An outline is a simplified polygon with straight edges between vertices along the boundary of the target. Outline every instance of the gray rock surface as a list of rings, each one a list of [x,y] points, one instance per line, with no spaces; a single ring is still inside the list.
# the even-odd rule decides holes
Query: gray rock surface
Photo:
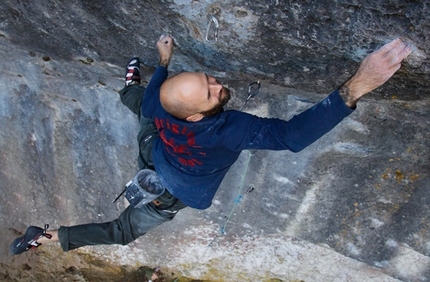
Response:
[[[135,281],[141,265],[159,266],[177,276],[218,281],[325,281],[430,281],[429,186],[429,71],[429,4],[425,1],[231,1],[227,3],[211,1],[49,1],[37,2],[4,0],[0,5],[0,167],[0,218],[3,243],[0,252],[0,281]],[[8,253],[9,243],[29,225],[50,224],[52,228],[79,223],[108,221],[115,218],[125,206],[125,202],[110,203],[137,170],[137,119],[119,101],[117,92],[123,85],[124,64],[130,56],[139,55],[144,61],[143,74],[148,82],[158,59],[155,43],[162,32],[173,34],[177,45],[170,69],[173,74],[182,70],[207,72],[223,80],[235,93],[229,108],[239,108],[245,99],[248,84],[259,79],[262,83],[260,94],[248,103],[244,110],[257,115],[287,119],[311,106],[352,75],[363,57],[389,40],[401,36],[414,47],[414,51],[397,74],[385,85],[362,100],[355,112],[331,132],[300,153],[261,151],[244,152],[223,183],[210,209],[203,211],[185,209],[171,223],[158,227],[128,246],[88,247],[64,254],[56,243],[12,258]],[[217,43],[204,39],[209,26],[209,39],[213,39],[213,25],[209,25],[212,13],[220,24]]]

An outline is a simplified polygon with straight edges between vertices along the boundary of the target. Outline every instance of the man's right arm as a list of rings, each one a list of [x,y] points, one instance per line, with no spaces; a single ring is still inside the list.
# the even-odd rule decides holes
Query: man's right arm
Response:
[[[270,149],[279,150],[286,149],[296,152],[302,150],[317,140],[322,136],[328,132],[353,111],[359,99],[366,94],[385,83],[400,67],[402,60],[411,53],[411,49],[398,38],[370,54],[364,59],[354,76],[343,85],[322,101],[311,108],[294,117],[288,121],[273,119],[257,119],[250,123],[254,127],[247,130],[251,134],[244,139],[242,144],[235,146],[242,149]]]
[[[370,54],[363,60],[354,76],[339,88],[339,93],[342,98],[348,107],[355,108],[356,104],[361,97],[385,83],[401,66],[401,62],[411,53],[412,49],[400,39],[398,38],[383,46],[376,51]]]

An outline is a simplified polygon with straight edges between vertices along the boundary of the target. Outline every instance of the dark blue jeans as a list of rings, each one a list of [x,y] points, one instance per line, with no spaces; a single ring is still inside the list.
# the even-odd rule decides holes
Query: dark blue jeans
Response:
[[[67,227],[62,225],[58,231],[59,240],[63,250],[67,251],[88,245],[113,244],[118,244],[125,245],[135,240],[146,233],[151,229],[165,222],[172,220],[178,211],[186,206],[172,195],[167,191],[157,199],[158,203],[150,203],[139,208],[128,207],[122,212],[118,218],[112,221],[103,223],[92,223]],[[122,103],[138,116],[140,124],[140,130],[137,139],[139,146],[139,152],[138,163],[139,169],[149,168],[153,168],[152,155],[152,142],[154,138],[158,138],[158,133],[152,120],[142,117],[140,113],[140,108],[142,101],[145,88],[137,85],[130,85],[119,92]]]

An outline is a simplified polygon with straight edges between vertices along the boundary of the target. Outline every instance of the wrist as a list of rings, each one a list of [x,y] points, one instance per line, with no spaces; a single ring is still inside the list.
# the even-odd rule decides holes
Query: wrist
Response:
[[[169,65],[171,59],[171,55],[164,54],[160,54],[159,65],[167,68]]]
[[[338,91],[340,96],[345,103],[349,108],[353,109],[356,107],[356,103],[357,103],[361,96],[355,92],[354,88],[352,88],[349,82],[351,82],[349,81],[345,83],[338,89]]]
[[[160,59],[159,64],[157,65],[167,68],[169,64],[169,62],[171,60],[166,60]]]

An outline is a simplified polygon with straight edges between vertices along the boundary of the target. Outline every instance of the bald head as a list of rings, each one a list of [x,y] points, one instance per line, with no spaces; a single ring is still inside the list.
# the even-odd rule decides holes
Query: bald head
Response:
[[[215,114],[220,111],[230,98],[230,91],[226,88],[214,78],[203,73],[185,72],[169,78],[163,83],[160,90],[160,101],[164,109],[169,113],[175,117],[189,121],[198,121],[208,115]]]

